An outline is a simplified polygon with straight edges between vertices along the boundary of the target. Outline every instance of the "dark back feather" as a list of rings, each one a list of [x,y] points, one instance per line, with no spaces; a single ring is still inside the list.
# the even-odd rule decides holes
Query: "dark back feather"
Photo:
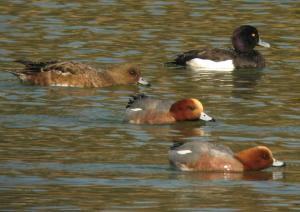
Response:
[[[146,98],[147,98],[149,97],[142,93],[140,94],[132,95],[128,102],[126,106],[126,108],[134,107],[134,104],[140,100]]]
[[[40,70],[46,67],[46,66],[54,64],[58,62],[59,61],[37,61],[21,60],[15,60],[15,62],[22,64],[25,66],[25,69],[30,71],[37,72],[42,71]]]

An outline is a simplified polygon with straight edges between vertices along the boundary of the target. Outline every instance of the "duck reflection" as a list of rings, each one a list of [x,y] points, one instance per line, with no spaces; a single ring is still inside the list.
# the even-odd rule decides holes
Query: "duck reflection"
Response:
[[[173,133],[170,136],[170,137],[173,142],[176,141],[176,142],[181,141],[194,137],[199,138],[199,137],[208,136],[210,135],[210,132],[203,126],[199,126],[199,123],[193,122],[195,123],[184,123],[176,125],[173,125],[172,128],[171,127]]]
[[[248,172],[176,172],[173,177],[174,177],[181,180],[229,180],[238,180],[257,181],[276,180],[283,179],[284,176],[282,172],[274,171],[250,171]]]
[[[252,97],[256,92],[255,88],[261,79],[264,73],[260,70],[236,70],[232,72],[233,82],[233,88],[232,92],[233,96],[239,98],[248,99]]]
[[[201,122],[195,121],[197,122],[181,123],[180,123],[172,125],[151,125],[151,127],[148,126],[150,125],[130,125],[130,127],[125,131],[129,132],[133,131],[135,135],[138,130],[140,135],[141,134],[148,135],[143,138],[145,140],[146,138],[150,139],[159,140],[164,140],[164,141],[173,143],[174,141],[179,142],[185,142],[191,139],[199,139],[199,137],[207,136],[211,134],[210,133],[205,127],[201,125]]]
[[[91,88],[85,89],[74,87],[41,87],[47,91],[47,95],[49,95],[49,97],[60,98],[65,98],[66,96],[77,97],[87,97],[96,96],[99,98],[104,98],[102,99],[108,98],[115,97],[119,98],[124,96],[124,93],[129,95],[132,93],[137,93],[145,90],[142,88],[123,86],[125,85],[117,85],[117,86],[106,88],[100,88],[102,89],[95,88]]]
[[[97,89],[96,88],[86,89],[79,88],[75,88],[53,87],[49,87],[51,88],[47,89],[47,95],[48,93],[49,97],[58,98],[65,98],[66,96],[73,97],[79,97],[94,96],[98,94],[99,93]]]
[[[264,73],[262,70],[244,69],[238,69],[231,72],[221,72],[217,71],[213,72],[198,72],[192,71],[191,73],[191,81],[206,81],[208,86],[216,87],[215,85],[221,86],[223,90],[229,90],[233,96],[239,98],[248,99],[257,93],[255,88],[263,77]],[[203,89],[203,87],[199,88],[194,89]],[[199,86],[203,86],[201,83]]]

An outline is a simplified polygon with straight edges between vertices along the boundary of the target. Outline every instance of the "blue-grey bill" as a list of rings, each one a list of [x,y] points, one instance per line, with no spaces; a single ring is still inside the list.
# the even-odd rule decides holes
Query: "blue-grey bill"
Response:
[[[263,41],[264,40],[259,39],[258,44],[260,46],[267,47],[265,48],[269,48],[272,46],[268,43]]]
[[[151,84],[145,80],[141,77],[140,77],[138,81],[138,84],[145,85],[145,86],[149,86]]]
[[[200,115],[200,119],[204,121],[213,121],[213,122],[216,120],[205,113],[203,111]]]
[[[273,159],[273,163],[272,166],[275,167],[281,167],[285,166],[285,162],[284,161],[280,161],[275,159]]]

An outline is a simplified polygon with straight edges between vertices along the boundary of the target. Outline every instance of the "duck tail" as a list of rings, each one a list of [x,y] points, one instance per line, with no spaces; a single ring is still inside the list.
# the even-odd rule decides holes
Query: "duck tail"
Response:
[[[15,60],[14,62],[22,64],[26,67],[27,70],[34,71],[39,71],[43,68],[49,65],[54,64],[60,61],[55,60],[47,61],[37,61],[25,60],[19,59],[21,60]]]
[[[167,67],[171,67],[179,65],[175,62],[177,61],[170,61],[163,64]]]
[[[173,61],[167,62],[164,64],[167,66],[186,66],[186,62],[190,60],[198,57],[198,54],[201,52],[198,50],[192,50],[185,52],[179,55],[177,55],[177,56]]]
[[[126,108],[128,108],[132,107],[134,103],[142,99],[147,98],[149,97],[142,93],[139,94],[137,94],[130,96],[129,100],[126,106]]]
[[[9,73],[14,75],[18,77],[19,77],[23,74],[22,73],[21,71],[24,69],[15,69],[13,70],[1,70],[1,71]]]
[[[181,141],[174,141],[173,145],[171,147],[170,145],[170,150],[175,150],[179,147],[183,145],[185,142]]]

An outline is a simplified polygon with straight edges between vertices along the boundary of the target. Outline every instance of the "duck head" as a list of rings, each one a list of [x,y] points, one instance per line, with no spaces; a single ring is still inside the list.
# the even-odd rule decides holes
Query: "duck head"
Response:
[[[235,50],[235,51],[243,53],[246,52],[251,52],[257,45],[269,48],[270,46],[270,44],[261,40],[259,36],[258,30],[254,27],[249,25],[243,25],[239,27],[233,32],[232,39],[232,44]]]
[[[206,121],[214,121],[216,120],[204,113],[204,111],[202,103],[198,100],[193,98],[188,98],[190,99],[185,99],[178,101],[171,106],[170,111],[170,112],[172,115],[176,120],[177,121],[194,120],[198,120],[200,119]]]
[[[273,166],[277,167],[281,167],[285,165],[284,161],[279,161],[274,158],[272,153],[270,149],[264,146],[255,146],[257,147],[250,148],[242,151],[235,154],[235,158],[237,158],[243,165],[245,170],[254,170],[252,171],[260,170]]]
[[[120,82],[120,84],[128,84],[133,83],[131,84],[137,83],[137,84],[149,86],[150,84],[150,83],[143,79],[142,76],[140,68],[138,66],[130,64],[124,64],[126,65],[121,65],[113,68],[111,71],[111,75],[115,81]]]

